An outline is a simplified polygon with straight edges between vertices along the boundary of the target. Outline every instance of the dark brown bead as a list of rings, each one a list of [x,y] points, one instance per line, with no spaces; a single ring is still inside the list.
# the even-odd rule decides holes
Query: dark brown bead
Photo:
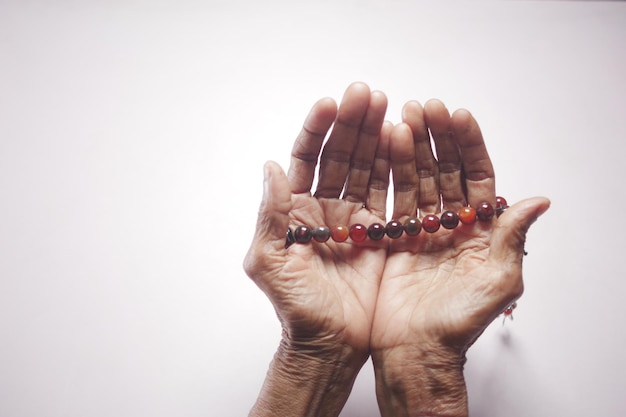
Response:
[[[312,236],[312,231],[309,226],[303,225],[301,225],[296,227],[293,233],[294,234],[294,238],[297,243],[306,243],[310,242],[311,239],[313,235]]]
[[[351,226],[350,225],[349,234],[350,238],[355,242],[362,242],[366,240],[367,236],[367,229],[364,225],[356,223]]]
[[[486,221],[490,220],[494,217],[495,213],[495,211],[492,205],[488,202],[481,202],[476,209],[477,214],[477,218],[482,221]]]
[[[415,236],[419,234],[422,228],[421,222],[416,218],[409,218],[404,224],[404,230],[407,235],[411,236]]]
[[[447,210],[442,213],[440,217],[440,224],[446,229],[454,229],[459,223],[459,217],[456,212],[449,210]]]
[[[317,226],[312,230],[313,239],[318,242],[327,242],[331,235],[330,228],[329,228],[325,226]]]
[[[392,220],[386,224],[386,233],[390,238],[395,239],[400,238],[404,231],[403,225],[398,221],[396,220]]]
[[[425,231],[429,233],[433,233],[439,230],[440,226],[440,222],[439,218],[435,215],[434,214],[430,214],[425,216],[422,220],[422,226]]]
[[[379,223],[375,223],[371,225],[368,228],[367,232],[370,239],[377,241],[382,239],[385,235],[385,226]]]

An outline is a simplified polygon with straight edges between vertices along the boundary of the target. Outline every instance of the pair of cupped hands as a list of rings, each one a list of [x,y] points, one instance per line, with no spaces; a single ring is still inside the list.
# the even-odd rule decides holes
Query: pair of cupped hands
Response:
[[[489,221],[426,233],[394,239],[336,242],[313,242],[285,247],[286,229],[299,225],[319,226],[386,223],[388,219],[404,220],[485,202],[495,205],[496,196],[494,171],[478,123],[467,110],[457,110],[451,115],[442,102],[431,100],[422,105],[415,101],[406,102],[402,111],[402,122],[395,125],[385,120],[387,99],[383,92],[373,91],[364,83],[353,83],[347,88],[339,106],[330,98],[321,99],[313,106],[293,147],[289,170],[285,173],[275,161],[264,165],[264,191],[253,241],[244,262],[245,271],[270,299],[282,324],[284,345],[289,349],[300,350],[313,357],[347,349],[362,365],[371,353],[374,359],[408,346],[426,347],[431,352],[445,352],[448,358],[462,362],[467,349],[490,323],[523,292],[522,263],[526,234],[530,226],[549,206],[549,200],[541,197],[530,198],[511,205],[505,212]],[[393,192],[393,213],[387,213],[388,195]],[[317,171],[316,189],[312,189]]]

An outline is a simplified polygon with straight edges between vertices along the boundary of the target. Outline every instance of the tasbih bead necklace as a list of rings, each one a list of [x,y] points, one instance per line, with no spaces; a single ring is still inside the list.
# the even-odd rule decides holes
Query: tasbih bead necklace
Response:
[[[426,215],[421,221],[415,217],[410,218],[403,223],[396,220],[391,220],[385,225],[378,223],[372,224],[368,227],[358,223],[348,227],[344,225],[310,227],[306,225],[299,225],[294,229],[288,228],[285,249],[295,243],[304,244],[314,241],[322,243],[331,239],[335,242],[345,242],[349,239],[354,242],[363,242],[368,239],[375,241],[381,240],[386,236],[391,239],[399,239],[404,233],[408,236],[416,236],[423,230],[428,233],[435,233],[442,227],[449,230],[456,228],[459,224],[470,225],[477,221],[486,222],[491,220],[494,216],[498,216],[508,208],[508,204],[505,198],[497,196],[495,209],[489,202],[481,202],[476,208],[469,206],[463,207],[457,211],[447,210],[441,213],[439,217],[433,214]],[[513,311],[518,304],[514,302],[502,312],[503,318],[503,324],[508,319],[513,320]],[[524,255],[528,254],[524,250]]]
[[[415,217],[410,218],[403,223],[397,220],[391,220],[386,225],[375,223],[368,226],[358,223],[349,226],[341,225],[312,227],[307,225],[298,225],[294,229],[288,228],[285,249],[295,243],[304,244],[314,241],[322,243],[331,239],[335,242],[345,242],[349,239],[354,242],[363,242],[368,239],[375,241],[382,240],[385,236],[391,239],[399,239],[404,233],[408,236],[416,236],[423,230],[427,233],[435,233],[442,227],[449,230],[456,228],[459,224],[470,225],[478,221],[484,222],[489,221],[495,216],[499,216],[508,206],[506,199],[498,195],[495,208],[488,202],[482,202],[476,207],[466,206],[457,211],[447,210],[443,212],[438,216],[434,214],[427,214],[421,221]]]

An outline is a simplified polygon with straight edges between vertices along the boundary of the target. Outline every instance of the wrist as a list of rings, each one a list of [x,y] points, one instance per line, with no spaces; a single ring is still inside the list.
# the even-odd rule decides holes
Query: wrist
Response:
[[[383,417],[391,416],[398,417],[468,417],[467,394],[463,373],[465,358],[464,352],[439,345],[429,345],[425,343],[418,345],[404,345],[374,350],[372,356],[376,378],[376,391],[380,409]]]
[[[338,416],[349,395],[357,374],[367,358],[349,346],[305,344],[283,339],[273,359],[260,395],[250,414],[255,417],[266,416],[278,417],[333,416]]]

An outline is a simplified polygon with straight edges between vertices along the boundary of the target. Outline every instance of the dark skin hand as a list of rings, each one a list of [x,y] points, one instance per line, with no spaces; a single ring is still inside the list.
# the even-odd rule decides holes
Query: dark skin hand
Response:
[[[295,342],[309,343],[318,340],[352,346],[366,357],[369,353],[369,337],[379,284],[386,258],[385,243],[370,241],[361,245],[337,243],[330,239],[324,243],[294,245],[285,251],[285,232],[290,225],[328,225],[384,222],[389,171],[386,143],[391,126],[382,127],[388,99],[381,92],[371,92],[365,84],[356,83],[348,87],[338,111],[332,99],[321,99],[313,107],[293,148],[290,168],[287,175],[273,161],[265,165],[265,195],[260,212],[256,235],[245,261],[245,269],[274,304],[287,336]],[[319,180],[314,193],[312,188],[317,162],[324,139],[332,125],[332,131],[321,153]]]
[[[371,353],[374,362],[379,403],[383,416],[467,416],[467,403],[462,370],[466,350],[504,308],[519,297],[523,291],[522,256],[526,232],[534,220],[548,208],[549,200],[537,197],[514,204],[498,218],[431,234],[422,231],[418,236],[357,243],[352,241],[297,244],[284,248],[287,227],[386,223],[387,193],[391,169],[394,188],[392,219],[403,220],[487,201],[495,205],[495,176],[479,127],[469,112],[460,109],[451,116],[441,102],[433,100],[423,106],[411,101],[403,108],[403,122],[395,126],[383,121],[388,101],[383,93],[372,91],[363,83],[353,83],[346,91],[338,109],[333,99],[322,99],[313,106],[293,147],[291,162],[287,175],[274,161],[265,164],[264,194],[254,239],[244,262],[245,271],[272,301],[283,328],[282,342],[259,399],[250,415],[261,416],[338,415],[347,397],[356,374]],[[318,185],[312,190],[319,159]]]
[[[293,147],[290,167],[287,174],[274,162],[267,162],[264,168],[264,194],[254,238],[244,262],[245,271],[266,294],[274,306],[283,328],[283,337],[260,396],[251,412],[250,416],[337,416],[344,405],[356,375],[369,356],[370,335],[378,291],[387,255],[387,243],[367,241],[362,244],[338,243],[331,239],[324,243],[295,244],[285,250],[285,231],[298,225],[346,225],[385,222],[387,193],[390,167],[387,147],[391,124],[384,123],[387,101],[385,94],[371,91],[364,83],[353,83],[346,91],[339,108],[332,99],[322,99],[313,106]],[[316,189],[312,189],[319,158],[319,178]]]
[[[383,415],[428,415],[437,411],[441,415],[467,415],[462,367],[466,350],[496,317],[523,292],[522,269],[523,250],[526,232],[535,219],[550,206],[546,198],[532,198],[514,205],[490,221],[478,221],[472,225],[461,224],[451,231],[443,228],[432,234],[422,232],[417,236],[391,241],[379,292],[371,339],[371,348],[377,374],[379,401]],[[422,219],[426,214],[441,214],[442,210],[456,210],[469,204],[475,208],[484,200],[496,207],[495,175],[480,129],[471,114],[465,110],[456,111],[451,117],[441,101],[431,100],[423,108],[416,102],[408,102],[403,109],[403,123],[393,127],[390,140],[390,155],[395,189],[393,218],[402,220],[417,216]],[[429,388],[432,392],[446,395],[423,395],[413,401],[398,401],[397,389],[408,389],[411,384]],[[396,386],[393,378],[403,379],[403,372],[414,378],[403,388]],[[400,409],[414,409],[417,414],[404,414]],[[409,365],[416,362],[422,362],[417,369]],[[431,136],[436,148],[431,150]]]

